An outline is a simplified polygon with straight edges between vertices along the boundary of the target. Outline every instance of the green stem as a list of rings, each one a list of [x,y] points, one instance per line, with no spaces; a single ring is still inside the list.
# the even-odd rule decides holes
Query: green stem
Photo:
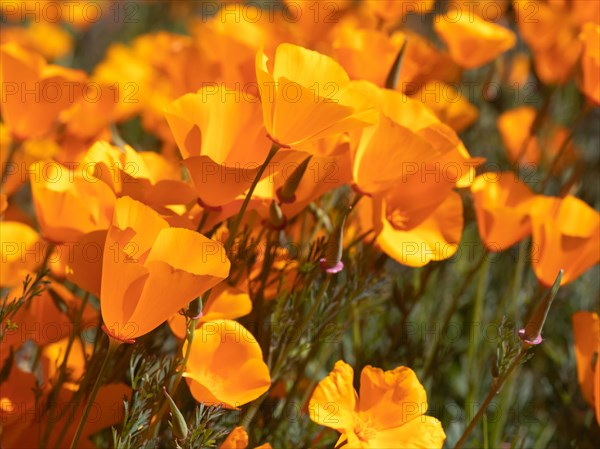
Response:
[[[460,449],[464,444],[484,414],[487,408],[496,395],[500,390],[505,382],[520,363],[527,352],[527,348],[522,348],[519,354],[512,362],[506,371],[494,382],[492,384],[482,405],[475,416],[471,421],[454,447],[454,449]]]
[[[93,388],[87,401],[81,418],[77,427],[76,432],[70,446],[70,449],[74,449],[76,448],[87,419],[89,412],[101,385],[109,363],[109,361],[115,352],[120,343],[117,341],[109,337],[109,347],[105,357]]]
[[[50,415],[53,411],[56,405],[56,400],[60,391],[61,386],[65,379],[68,360],[76,336],[80,330],[80,325],[84,310],[86,308],[90,293],[86,292],[82,299],[82,304],[73,323],[74,328],[72,333],[70,334],[63,360],[59,369],[59,372],[56,383],[49,397],[47,414]],[[41,443],[41,447],[45,447],[51,431],[55,424],[56,420],[51,420],[46,427]]]
[[[229,235],[224,246],[226,252],[228,252],[233,244],[240,224],[257,185],[261,179],[268,165],[280,148],[277,144],[273,144],[265,160],[261,166],[251,186],[250,187],[238,214],[237,215],[229,231],[230,231]]]
[[[176,393],[186,368],[191,352],[197,320],[195,319],[190,319],[188,325],[186,333],[187,345],[186,352],[183,359],[181,368],[178,372],[170,392],[169,393],[170,397],[174,397]],[[154,421],[148,429],[148,434],[156,437],[161,419],[166,412],[169,406],[167,401],[163,401]],[[207,300],[210,289],[209,292],[205,293]]]

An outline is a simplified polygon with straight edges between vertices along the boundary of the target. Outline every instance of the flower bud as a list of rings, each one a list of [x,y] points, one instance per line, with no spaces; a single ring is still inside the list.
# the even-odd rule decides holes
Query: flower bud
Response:
[[[201,318],[203,314],[202,312],[203,306],[202,299],[200,298],[196,298],[189,304],[186,316],[192,319],[197,319]]]
[[[270,205],[269,214],[269,220],[267,224],[271,229],[279,231],[285,228],[287,224],[287,220],[284,214],[279,205],[276,201],[272,201]]]
[[[561,269],[551,289],[538,305],[524,328],[519,330],[518,334],[522,341],[524,346],[528,346],[539,345],[543,340],[541,334],[548,313],[552,303],[559,289],[564,271]]]
[[[277,189],[276,193],[280,202],[283,203],[293,203],[296,199],[295,193],[303,177],[312,156],[309,156],[296,167],[292,173],[286,180],[283,186]]]
[[[162,388],[165,394],[170,407],[171,413],[171,426],[174,436],[178,439],[182,440],[186,438],[188,433],[188,430],[186,422],[182,414],[177,407],[175,403],[171,397],[168,393],[165,387]]]
[[[319,263],[322,270],[329,274],[335,274],[339,272],[343,269],[344,265],[342,261],[343,245],[343,230],[347,215],[346,212],[334,230],[328,242],[325,253],[325,257],[320,259]]]

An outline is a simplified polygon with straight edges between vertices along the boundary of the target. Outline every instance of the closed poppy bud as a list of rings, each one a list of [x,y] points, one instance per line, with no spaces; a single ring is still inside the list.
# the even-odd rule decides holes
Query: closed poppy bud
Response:
[[[276,193],[278,198],[281,203],[292,203],[297,199],[295,194],[305,173],[312,156],[309,156],[300,163],[294,170],[289,177],[287,177],[283,186],[278,189]]]
[[[276,201],[272,201],[269,208],[269,219],[268,224],[271,229],[276,230],[280,230],[284,229],[287,223],[287,220],[283,212],[280,207]]]
[[[171,426],[174,436],[179,439],[184,439],[187,437],[188,431],[187,425],[185,419],[180,411],[176,405],[174,401],[168,393],[165,387],[162,387],[167,400],[171,411]]]
[[[559,288],[563,274],[563,270],[560,270],[552,288],[545,296],[542,300],[536,307],[532,315],[524,328],[519,330],[518,334],[526,347],[540,344],[543,340],[541,334],[550,308]]]
[[[444,16],[436,16],[434,25],[435,31],[446,44],[453,59],[464,68],[471,69],[483,66],[514,46],[516,42],[516,36],[512,31],[499,25],[487,22],[477,15],[465,14],[459,10],[453,12],[458,15],[457,20],[450,20]]]
[[[335,274],[340,272],[344,267],[342,260],[341,262],[343,251],[343,230],[347,215],[347,213],[345,213],[331,235],[327,244],[325,251],[325,257],[320,259],[319,263],[322,270],[329,274]]]

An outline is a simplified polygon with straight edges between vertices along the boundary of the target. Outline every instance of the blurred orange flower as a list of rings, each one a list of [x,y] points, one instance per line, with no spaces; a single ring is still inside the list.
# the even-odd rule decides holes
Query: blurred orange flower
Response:
[[[87,78],[84,72],[47,64],[43,57],[35,53],[29,52],[15,43],[8,43],[0,46],[0,79],[2,87],[2,107],[1,111],[3,120],[8,126],[13,137],[18,140],[34,137],[41,137],[49,133],[59,118],[60,113],[75,103],[82,96],[82,89]]]
[[[257,398],[268,390],[271,382],[268,367],[264,362],[260,346],[252,334],[237,322],[229,320],[216,320],[205,323],[196,333],[184,375],[187,379],[190,390],[195,399],[206,404],[221,404],[226,408],[235,409]],[[183,351],[186,351],[188,342],[186,341]]]
[[[227,437],[219,447],[219,449],[246,449],[248,445],[248,435],[242,426],[238,426],[232,430]],[[271,445],[267,443],[256,447],[253,449],[271,449]]]
[[[410,447],[441,448],[446,437],[440,422],[435,418],[424,415],[428,407],[426,393],[413,371],[406,367],[398,367],[387,372],[369,365],[362,369],[359,396],[353,386],[354,373],[351,366],[339,360],[330,374],[320,382],[312,394],[309,405],[310,419],[318,424],[335,429],[342,434],[336,446],[341,445],[350,449],[361,448],[405,448]]]
[[[187,229],[169,227],[168,223],[149,207],[128,197],[122,197],[116,201],[113,221],[108,231],[103,258],[101,293],[101,312],[107,330],[115,338],[128,341],[149,332],[171,317],[195,298],[227,277],[230,265],[221,244]]]
[[[451,14],[456,14],[456,19],[440,15],[434,19],[434,29],[446,44],[453,59],[461,66],[468,69],[480,67],[492,61],[516,44],[516,36],[512,31],[499,25],[487,22],[478,16],[463,13],[460,9]]]
[[[535,273],[539,281],[544,285],[548,287],[552,285],[560,269],[564,269],[561,285],[569,283],[577,278],[600,260],[600,214],[584,202],[573,196],[569,195],[564,198],[546,197],[538,196],[532,206],[532,229],[534,248],[531,261]]]
[[[540,158],[540,150],[538,140],[535,134],[531,129],[535,121],[537,113],[535,108],[528,106],[521,106],[514,109],[506,111],[499,115],[497,122],[497,127],[499,131],[509,159],[513,163],[518,163],[521,165],[533,164],[538,165]]]
[[[499,173],[486,173],[476,178],[471,188],[473,196],[479,232],[482,241],[487,249],[495,252],[504,251],[531,233],[530,210],[534,195],[530,188],[516,177],[513,172],[503,172]]]
[[[582,311],[575,313],[572,317],[573,327],[578,379],[582,394],[587,403],[595,409],[596,419],[600,426],[600,357],[597,356],[600,354],[600,319],[596,313]]]

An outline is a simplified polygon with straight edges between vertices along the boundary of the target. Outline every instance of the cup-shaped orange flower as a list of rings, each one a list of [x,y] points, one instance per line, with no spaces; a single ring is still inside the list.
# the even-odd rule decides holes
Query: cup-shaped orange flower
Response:
[[[255,399],[267,391],[270,385],[270,374],[267,366],[264,362],[260,346],[252,334],[237,322],[229,320],[216,320],[205,323],[196,333],[184,375],[187,378],[191,393],[196,400],[208,404],[221,404],[226,408],[234,409]],[[184,353],[187,348],[187,342],[184,348]]]
[[[347,74],[339,64],[328,56],[291,44],[282,44],[277,47],[274,61],[268,58],[262,50],[258,52],[256,60],[256,73],[259,86],[265,127],[272,140],[283,147],[290,147],[352,129],[363,127],[375,123],[379,117],[370,100],[354,88]]]
[[[497,252],[505,250],[524,238],[531,233],[530,208],[534,195],[530,188],[516,177],[513,172],[502,172],[498,173],[486,173],[477,177],[471,187],[479,231],[482,242],[488,250]]]
[[[342,65],[352,79],[362,79],[370,81],[381,87],[385,85],[387,77],[406,39],[403,33],[396,32],[389,36],[382,31],[358,28],[350,23],[340,25],[336,28],[332,46],[335,59]]]
[[[535,108],[528,106],[519,106],[521,107],[506,111],[499,116],[497,120],[497,127],[500,133],[508,157],[511,162],[525,165],[531,163],[537,165],[540,159],[540,151],[538,139],[535,134],[531,129],[534,124],[536,118],[537,112]]]
[[[457,10],[446,15],[440,15],[435,18],[434,28],[437,33],[446,44],[453,59],[461,66],[468,69],[480,67],[492,61],[516,44],[516,35],[508,29],[496,24],[488,22],[476,15],[466,14],[462,11]]]
[[[168,319],[195,298],[228,276],[230,263],[221,244],[202,235],[186,229],[169,227],[168,223],[149,207],[128,197],[117,199],[112,223],[108,231],[103,257],[101,292],[101,312],[107,331],[114,337],[121,340],[130,340],[149,332]]]
[[[83,234],[101,229],[107,229],[112,219],[113,209],[116,198],[112,190],[105,184],[81,172],[75,172],[62,165],[50,160],[44,160],[32,164],[29,170],[33,200],[37,218],[44,238],[56,243],[73,242]]]
[[[600,357],[596,356],[600,353],[600,319],[597,313],[587,312],[581,311],[574,314],[572,318],[574,335],[575,353],[577,368],[578,380],[582,394],[587,403],[595,409],[597,422],[600,426]]]
[[[382,448],[441,448],[445,439],[445,434],[439,421],[433,417],[425,415],[428,407],[426,392],[411,369],[401,366],[389,371],[367,366],[362,370],[360,382],[360,394],[358,395],[353,386],[354,371],[351,366],[339,360],[330,374],[318,384],[311,397],[309,407],[311,421],[334,429],[342,434],[338,443],[350,449],[361,448],[377,449]]]
[[[47,65],[45,61],[40,55],[25,50],[15,43],[7,43],[0,48],[0,78],[2,82],[2,116],[4,121],[8,126],[13,136],[21,140],[32,137],[41,137],[48,133],[56,123],[60,113],[72,105],[81,97],[83,85],[87,79],[84,72],[68,69],[53,65]]]
[[[534,251],[531,262],[535,273],[539,281],[546,286],[552,285],[560,269],[564,270],[561,286],[571,282],[597,263],[600,259],[600,214],[584,202],[573,196],[569,195],[564,198],[545,197],[539,196],[532,204],[532,228]]]
[[[201,205],[214,208],[228,204],[250,187],[267,155],[272,144],[263,125],[260,108],[259,99],[246,92],[218,87],[206,87],[195,93],[189,93],[177,99],[165,108],[165,115],[200,199]],[[280,153],[272,160],[270,169],[265,170],[265,176],[271,174],[286,155]]]
[[[40,237],[36,231],[26,224],[14,221],[1,221],[0,226],[0,287],[10,287],[19,285],[25,278],[26,275],[33,272],[38,265],[42,262],[44,250]]]
[[[583,42],[584,49],[581,60],[583,75],[583,81],[582,90],[589,99],[597,105],[600,105],[600,25],[590,22],[584,25],[579,39]]]

